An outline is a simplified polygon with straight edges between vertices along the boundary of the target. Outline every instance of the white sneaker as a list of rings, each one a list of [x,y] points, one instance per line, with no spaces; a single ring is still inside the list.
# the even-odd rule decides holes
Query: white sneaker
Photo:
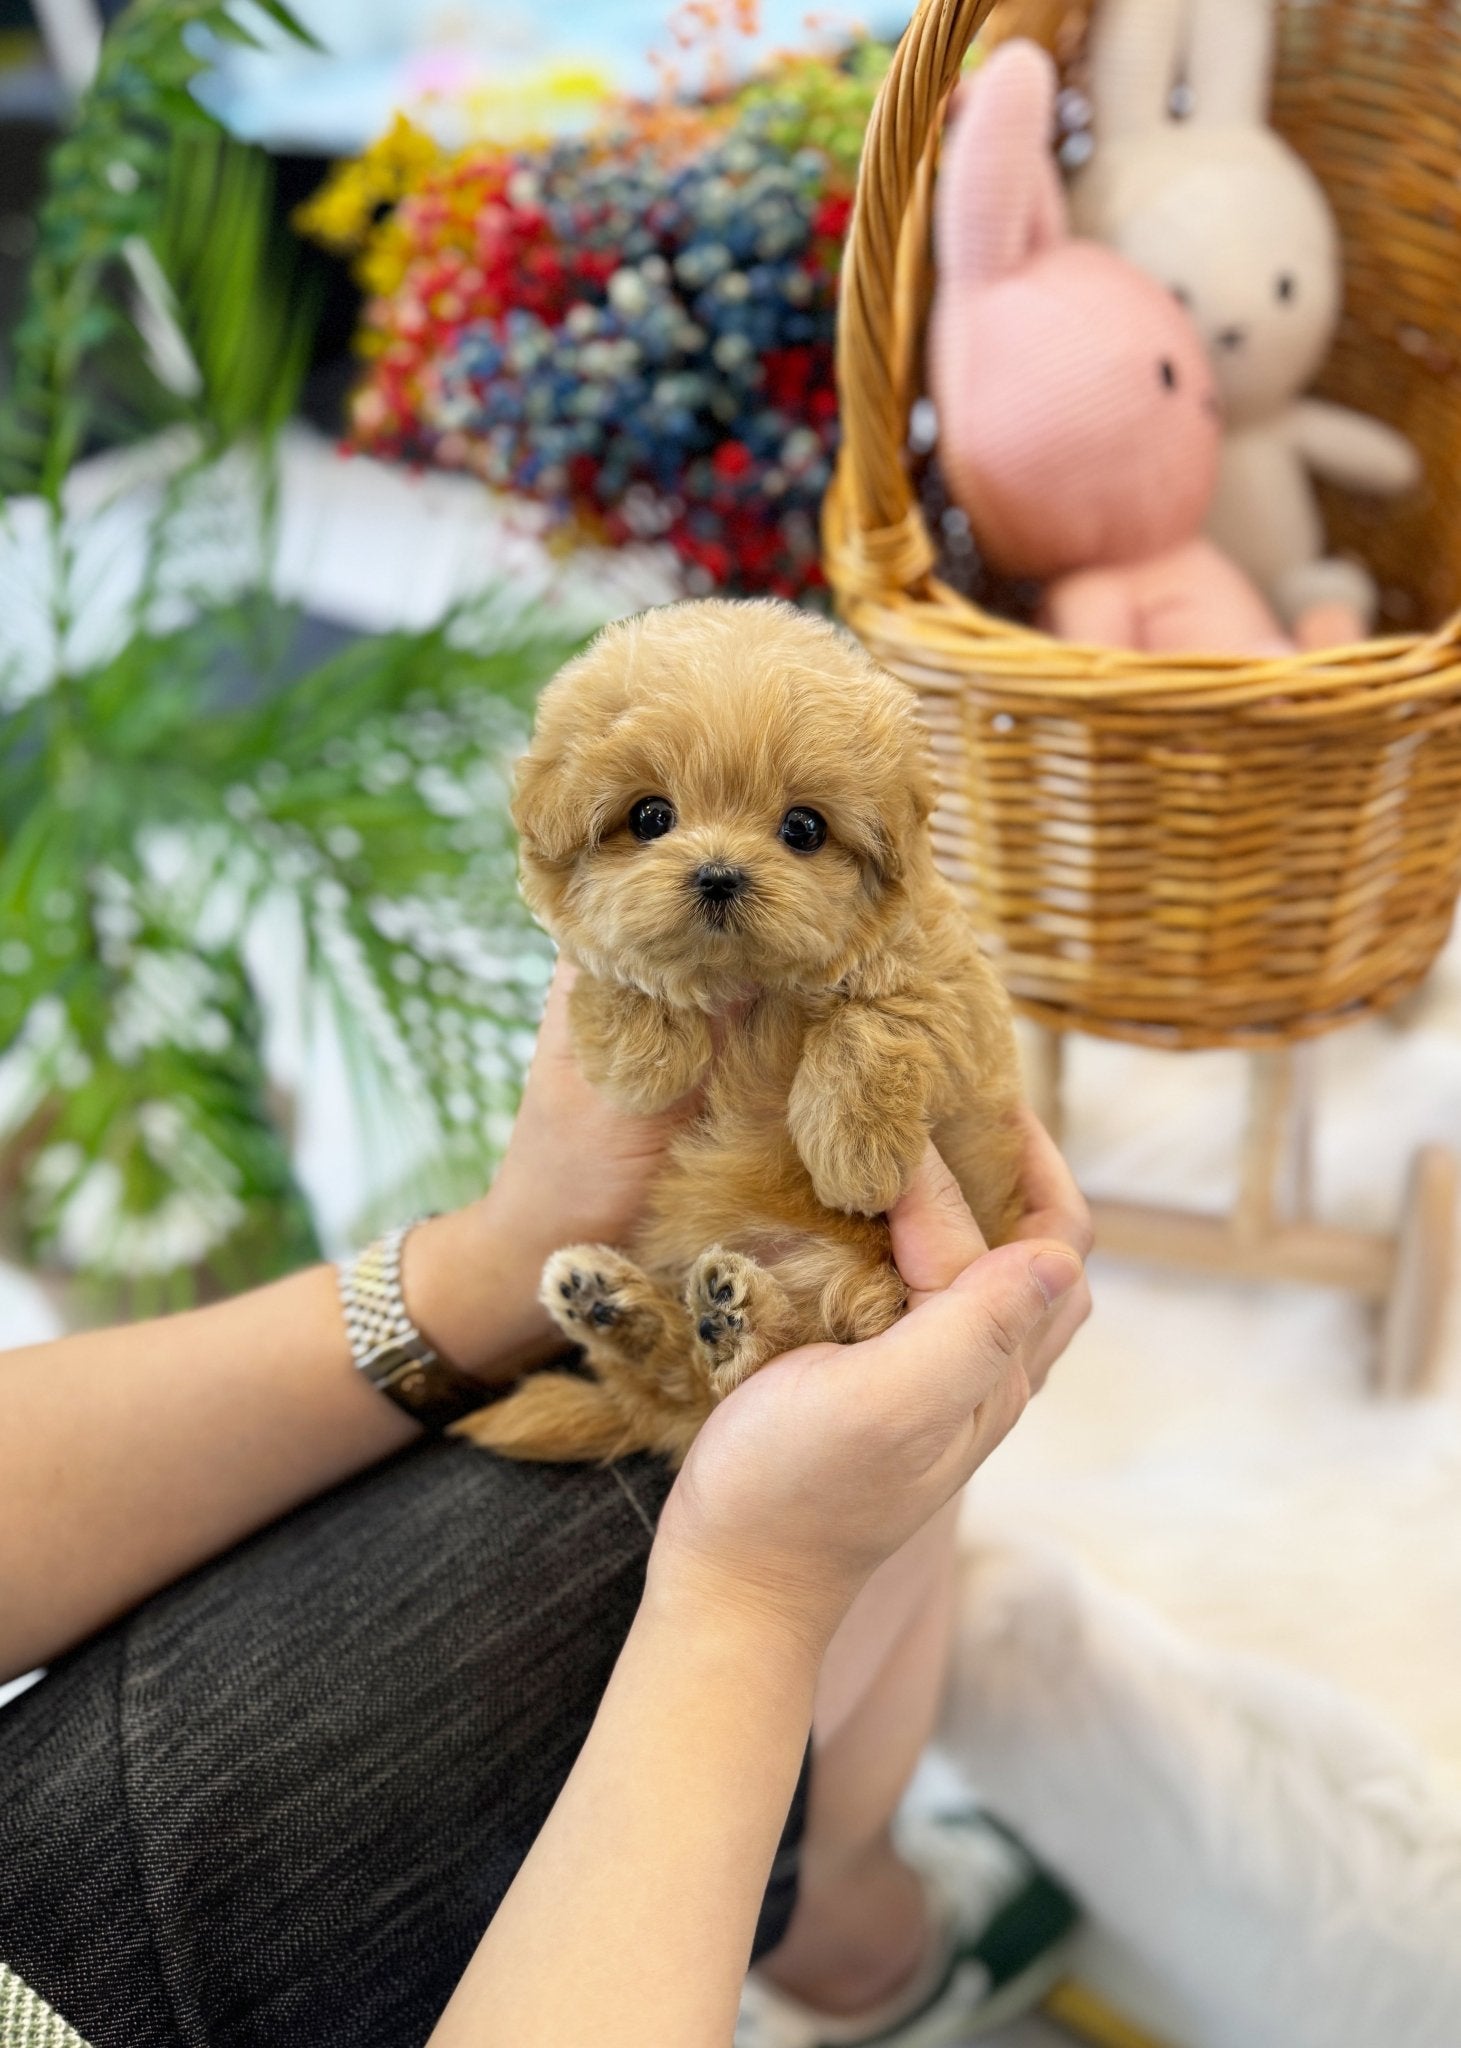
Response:
[[[1040,1871],[1020,1844],[988,1816],[973,1810],[900,1822],[898,1848],[924,1881],[936,1935],[927,1964],[893,2002],[850,2020],[819,2014],[773,1988],[754,1972],[745,1982],[734,2048],[914,2048],[953,2048],[1006,2023],[1036,2006],[1063,1975],[1078,1915],[1074,1901],[1055,1881]]]

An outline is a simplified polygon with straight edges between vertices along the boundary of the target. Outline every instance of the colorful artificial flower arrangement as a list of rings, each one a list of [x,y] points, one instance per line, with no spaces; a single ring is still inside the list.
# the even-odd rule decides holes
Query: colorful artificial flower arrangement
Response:
[[[302,229],[351,257],[369,296],[357,345],[366,365],[351,405],[348,444],[362,451],[473,471],[490,484],[531,497],[602,540],[662,539],[684,563],[687,587],[799,596],[821,582],[817,521],[838,438],[833,352],[836,287],[863,131],[890,52],[866,40],[835,54],[785,56],[749,86],[694,105],[616,106],[592,134],[527,149],[480,144],[449,152],[403,117],[366,157],[342,168],[300,214]]]

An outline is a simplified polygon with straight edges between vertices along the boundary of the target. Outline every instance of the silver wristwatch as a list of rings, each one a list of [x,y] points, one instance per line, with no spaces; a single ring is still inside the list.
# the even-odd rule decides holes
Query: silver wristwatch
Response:
[[[376,1388],[428,1429],[440,1430],[488,1401],[490,1390],[447,1366],[413,1323],[405,1306],[401,1284],[402,1248],[411,1224],[390,1231],[337,1269],[341,1301],[354,1364]]]

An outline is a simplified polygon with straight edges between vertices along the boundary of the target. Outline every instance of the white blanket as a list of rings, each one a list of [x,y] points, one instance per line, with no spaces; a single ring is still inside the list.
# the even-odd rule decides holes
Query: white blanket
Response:
[[[1376,1403],[1364,1382],[1373,1329],[1357,1304],[1323,1293],[1207,1282],[1096,1258],[1092,1270],[1097,1312],[1047,1390],[972,1488],[965,1526],[969,1555],[949,1740],[954,1759],[1090,1902],[1099,1926],[1087,1972],[1182,2048],[1461,2048],[1461,1328],[1452,1314],[1443,1391],[1425,1402]],[[1410,1030],[1366,1024],[1321,1046],[1319,1205],[1334,1220],[1377,1229],[1393,1221],[1409,1152],[1423,1140],[1461,1146],[1461,957],[1454,945]],[[1242,1109],[1242,1062],[1232,1055],[1169,1056],[1080,1041],[1071,1064],[1069,1154],[1089,1188],[1218,1207],[1231,1195]]]

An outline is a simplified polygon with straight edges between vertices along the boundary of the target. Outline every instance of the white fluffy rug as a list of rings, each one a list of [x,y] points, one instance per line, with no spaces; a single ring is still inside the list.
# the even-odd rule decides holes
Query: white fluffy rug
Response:
[[[946,1743],[983,1793],[1085,1900],[1093,1926],[1078,1972],[1122,2011],[1181,2048],[1458,2048],[1461,2023],[1461,1800],[1439,1786],[1420,1754],[1334,1688],[1262,1660],[1212,1650],[1176,1633],[1147,1606],[1108,1588],[1056,1554],[989,1543],[970,1555],[964,1581],[965,1610],[946,1721]]]
[[[1095,1258],[1096,1313],[1045,1394],[975,1484],[968,1509],[969,1572],[950,1741],[957,1758],[1094,1905],[1102,1931],[1090,1968],[1185,2048],[1457,2048],[1461,2041],[1461,1317],[1452,1306],[1442,1391],[1424,1402],[1379,1404],[1363,1382],[1373,1332],[1363,1310],[1336,1295],[1200,1281]],[[1453,944],[1411,1026],[1363,1025],[1320,1047],[1319,1207],[1334,1220],[1377,1229],[1392,1221],[1411,1148],[1437,1139],[1461,1150],[1461,948]],[[1218,1206],[1231,1194],[1242,1113],[1242,1063],[1232,1055],[1171,1056],[1081,1041],[1072,1058],[1067,1149],[1088,1189]]]

